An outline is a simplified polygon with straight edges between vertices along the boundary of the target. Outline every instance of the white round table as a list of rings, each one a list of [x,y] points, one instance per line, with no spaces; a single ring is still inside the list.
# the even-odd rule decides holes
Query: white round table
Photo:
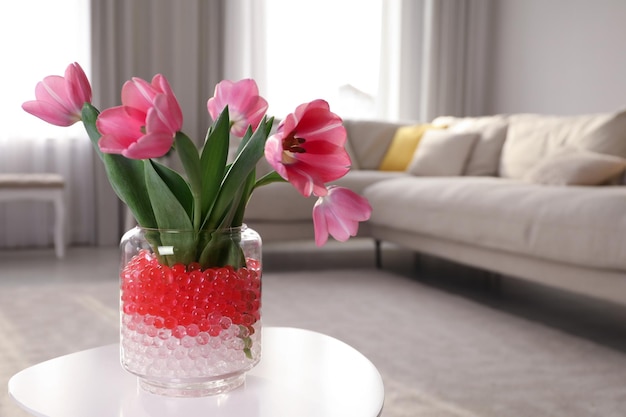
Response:
[[[244,385],[226,394],[197,398],[171,398],[146,393],[138,387],[137,378],[124,370],[119,363],[119,344],[114,344],[67,355],[34,365],[14,375],[9,382],[9,393],[20,406],[35,416],[44,417],[208,417],[320,417],[379,416],[383,408],[384,392],[382,378],[373,364],[357,350],[334,338],[316,332],[293,328],[263,328],[263,350],[261,362],[248,373]]]

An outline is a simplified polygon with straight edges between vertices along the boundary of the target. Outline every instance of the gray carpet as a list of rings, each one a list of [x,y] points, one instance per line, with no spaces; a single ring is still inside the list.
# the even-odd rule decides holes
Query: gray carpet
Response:
[[[361,269],[342,268],[329,271],[265,271],[263,292],[263,320],[265,326],[293,326],[311,329],[336,337],[358,349],[376,365],[383,376],[386,392],[384,417],[424,416],[428,417],[511,416],[626,416],[626,353],[591,340],[484,303],[390,271],[379,271],[367,266]],[[10,376],[27,366],[61,355],[117,341],[117,309],[118,283],[107,270],[116,267],[116,259],[106,260],[96,274],[72,280],[61,278],[79,271],[58,262],[48,271],[44,265],[31,267],[31,271],[50,275],[50,281],[29,282],[29,278],[16,273],[1,275],[0,313],[0,385],[5,387]],[[26,417],[8,397],[5,389],[0,398],[0,417]],[[4,267],[10,258],[0,258]]]

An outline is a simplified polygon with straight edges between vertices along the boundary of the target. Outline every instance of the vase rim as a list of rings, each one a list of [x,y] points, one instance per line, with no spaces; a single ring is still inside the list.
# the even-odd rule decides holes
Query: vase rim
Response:
[[[223,228],[213,229],[209,230],[205,229],[196,230],[190,229],[163,228],[144,227],[137,225],[130,230],[139,230],[152,232],[167,233],[211,233],[217,231],[224,233],[231,233],[246,230],[248,227],[246,223],[242,223],[242,226],[234,226]]]

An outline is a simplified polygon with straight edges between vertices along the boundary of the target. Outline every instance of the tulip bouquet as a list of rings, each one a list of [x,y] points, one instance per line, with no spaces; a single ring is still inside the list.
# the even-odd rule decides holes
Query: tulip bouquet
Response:
[[[256,188],[280,181],[289,181],[302,196],[318,198],[312,212],[316,245],[326,244],[329,234],[341,242],[356,234],[359,222],[367,220],[372,210],[366,199],[348,189],[329,184],[349,172],[351,161],[345,149],[346,131],[339,116],[331,112],[327,101],[317,100],[302,104],[282,120],[275,133],[271,134],[273,118],[266,116],[268,104],[259,94],[257,84],[250,79],[233,82],[225,80],[216,85],[214,96],[207,101],[207,109],[213,121],[202,144],[198,146],[182,131],[183,117],[179,104],[166,78],[158,73],[150,82],[139,78],[132,78],[123,85],[121,93],[122,105],[99,111],[91,104],[92,95],[90,83],[78,63],[67,66],[64,76],[49,76],[37,84],[35,91],[36,100],[22,104],[24,110],[52,124],[66,126],[82,121],[98,155],[104,164],[111,186],[121,200],[126,204],[141,227],[153,229],[172,229],[198,232],[189,241],[159,242],[185,248],[167,260],[168,264],[197,262],[206,267],[243,264],[244,260],[230,247],[217,248],[211,239],[198,240],[199,232],[221,230],[242,225],[247,202]],[[180,159],[185,172],[179,173],[158,160],[173,151]],[[256,164],[264,156],[274,170],[261,178],[256,178]],[[228,162],[230,134],[241,138],[234,161]],[[170,236],[166,239],[183,239]]]

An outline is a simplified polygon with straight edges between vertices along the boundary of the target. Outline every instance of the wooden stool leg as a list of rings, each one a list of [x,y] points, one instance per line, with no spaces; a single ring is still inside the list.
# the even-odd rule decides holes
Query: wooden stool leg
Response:
[[[64,235],[65,227],[65,209],[63,199],[63,190],[59,190],[59,192],[55,193],[54,201],[55,215],[54,238],[55,250],[57,258],[62,259],[65,254],[65,239]]]
[[[382,269],[382,251],[381,247],[382,243],[381,240],[376,239],[374,240],[375,244],[375,264],[377,269]]]

